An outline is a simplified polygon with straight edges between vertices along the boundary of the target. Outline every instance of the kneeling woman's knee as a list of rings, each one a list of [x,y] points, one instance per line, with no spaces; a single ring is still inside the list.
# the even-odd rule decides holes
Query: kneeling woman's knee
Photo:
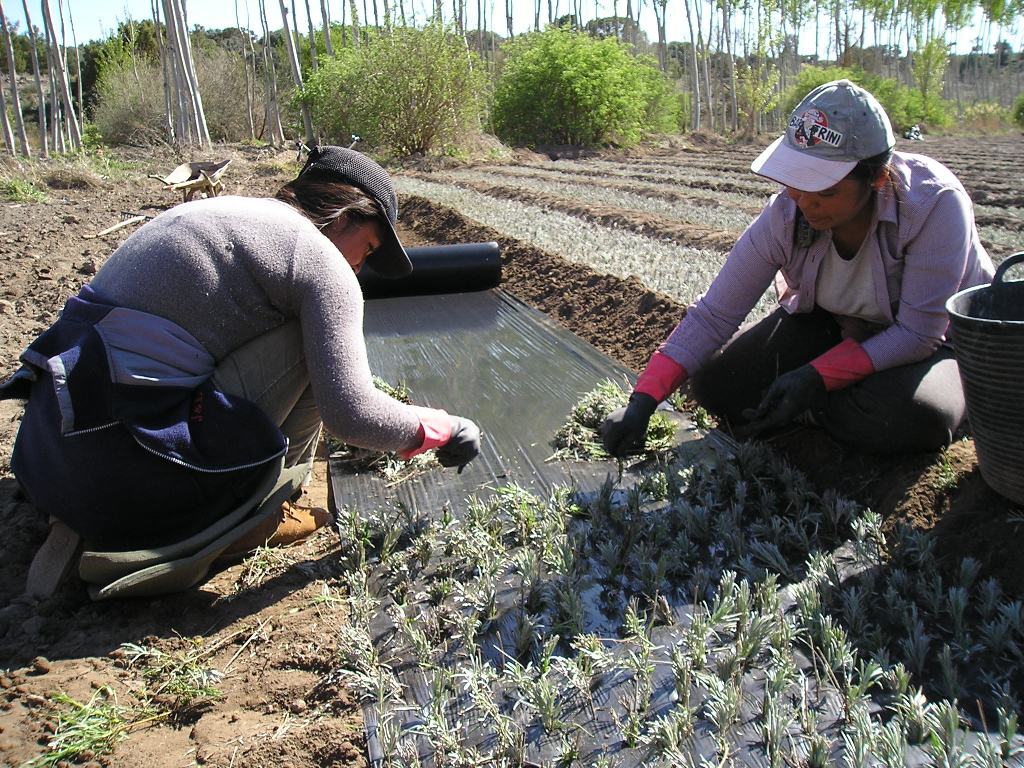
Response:
[[[949,445],[963,415],[962,410],[917,400],[901,403],[881,402],[854,387],[830,394],[828,406],[821,419],[823,426],[837,442],[860,452],[882,454],[924,452],[939,450]]]

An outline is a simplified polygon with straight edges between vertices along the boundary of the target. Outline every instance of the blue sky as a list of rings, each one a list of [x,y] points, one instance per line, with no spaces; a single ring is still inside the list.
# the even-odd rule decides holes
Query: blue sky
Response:
[[[119,23],[129,18],[146,19],[151,17],[151,0],[64,0],[67,40],[71,42],[71,32],[66,11],[69,7],[74,26],[76,39],[81,43],[108,37]],[[190,25],[198,25],[213,29],[235,26],[235,0],[183,0]],[[669,0],[667,12],[668,40],[689,40],[682,0]],[[259,29],[258,0],[237,0],[238,12],[244,28]],[[526,31],[532,22],[534,0],[514,0],[516,32]],[[644,2],[641,14],[641,26],[652,41],[658,39],[650,0]],[[483,0],[484,8],[494,8],[493,14],[496,30],[501,34],[505,33],[504,0]],[[20,0],[5,3],[9,23],[20,23],[19,29],[24,29],[24,12]],[[281,28],[281,19],[278,0],[265,0],[270,28]],[[418,19],[425,19],[433,0],[405,0],[407,13],[414,2]],[[957,41],[957,53],[969,52],[975,33],[972,28],[962,32]],[[301,31],[306,28],[305,0],[296,0],[295,5]],[[40,26],[42,15],[38,0],[29,0],[29,6],[35,26]],[[341,16],[341,4],[348,0],[328,0],[332,19],[339,20]],[[596,4],[602,15],[612,15],[612,0],[599,0]],[[470,27],[477,26],[475,17],[476,1],[466,0]],[[801,53],[813,53],[813,38],[805,34],[801,41]],[[320,0],[308,0],[316,25],[320,23]],[[571,6],[571,0],[559,0],[559,13],[566,13]],[[593,17],[594,5],[592,0],[586,0],[587,18]],[[1018,48],[1019,34],[1008,36],[1014,49]],[[57,15],[58,0],[50,0],[51,11]],[[542,19],[546,17],[547,1],[542,0]],[[822,37],[821,54],[825,53],[826,37]],[[619,0],[620,11],[625,8],[625,0]],[[450,10],[452,4],[444,1],[444,7]],[[363,7],[362,0],[357,0],[359,7]]]

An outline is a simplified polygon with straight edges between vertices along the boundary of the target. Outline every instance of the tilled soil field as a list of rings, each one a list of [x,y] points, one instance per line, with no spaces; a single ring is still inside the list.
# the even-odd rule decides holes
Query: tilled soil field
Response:
[[[120,737],[112,754],[79,754],[77,762],[123,766],[266,766],[363,765],[366,761],[360,710],[335,677],[338,632],[346,621],[335,539],[327,530],[302,546],[224,568],[200,589],[169,597],[93,604],[81,583],[71,578],[52,598],[38,603],[22,596],[29,561],[46,534],[46,521],[19,497],[9,463],[21,405],[0,403],[0,518],[5,529],[0,556],[0,763],[17,766],[44,755],[58,714],[74,708],[64,699],[129,708],[148,701],[151,715],[110,727]],[[719,258],[772,189],[747,171],[756,147],[684,141],[627,156],[607,155],[559,160],[523,153],[504,163],[400,171],[401,227],[407,245],[498,240],[502,247],[505,289],[636,371],[684,313],[688,288],[639,278],[595,258],[602,242],[563,247],[530,216],[537,209],[628,247],[678,245]],[[5,176],[31,179],[46,199],[0,204],[0,376],[13,372],[20,352],[137,224],[96,236],[132,214],[155,215],[179,200],[147,176],[165,174],[182,159],[158,150],[124,150],[96,159],[19,168],[6,161]],[[775,445],[821,488],[833,487],[880,513],[890,528],[904,522],[937,534],[938,554],[954,567],[964,555],[978,558],[984,576],[997,576],[1008,594],[1024,597],[1022,511],[988,489],[981,477],[969,430],[944,453],[876,459],[849,454],[812,429],[778,437]],[[1024,142],[1015,137],[928,140],[901,148],[935,155],[955,170],[973,195],[983,239],[996,260],[1024,247],[1024,197],[1019,184]],[[297,171],[294,153],[231,145],[188,159],[233,161],[226,178],[229,194],[269,195]],[[321,463],[306,502],[326,504],[325,464]],[[168,685],[171,668],[186,675],[189,685]],[[201,692],[212,682],[218,693]]]

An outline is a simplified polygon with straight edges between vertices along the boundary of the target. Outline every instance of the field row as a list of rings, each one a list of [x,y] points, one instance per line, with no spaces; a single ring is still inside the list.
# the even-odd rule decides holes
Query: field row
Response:
[[[686,305],[693,302],[706,288],[724,263],[727,253],[723,250],[697,249],[592,223],[575,216],[514,200],[501,199],[470,189],[408,177],[397,177],[395,181],[400,195],[416,195],[457,210],[463,215],[508,236],[531,244],[573,262],[586,265],[598,271],[624,278],[634,275],[650,288],[663,293]],[[755,311],[759,317],[771,311],[770,295],[765,294]]]

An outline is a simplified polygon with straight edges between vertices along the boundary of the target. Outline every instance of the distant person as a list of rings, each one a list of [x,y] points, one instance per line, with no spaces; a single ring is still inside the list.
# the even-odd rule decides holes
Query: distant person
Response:
[[[621,457],[640,444],[655,407],[688,379],[695,400],[741,436],[757,436],[795,421],[824,428],[838,442],[857,451],[878,453],[928,451],[947,446],[965,414],[964,396],[953,352],[945,342],[949,320],[943,304],[955,292],[991,281],[993,266],[979,239],[970,198],[954,174],[932,158],[894,151],[895,139],[886,112],[871,94],[844,79],[811,90],[790,116],[787,131],[755,159],[751,170],[783,185],[739,239],[712,284],[653,355],[638,380],[627,406],[612,413],[601,427],[608,452]],[[781,306],[766,319],[739,327],[774,280]]]
[[[38,509],[60,520],[94,549],[129,550],[158,547],[184,540],[214,525],[268,482],[268,474],[288,470],[308,475],[322,427],[345,443],[409,457],[433,448],[442,465],[463,467],[479,453],[480,432],[472,421],[437,410],[399,403],[373,386],[362,330],[363,298],[355,275],[366,262],[384,277],[400,277],[413,269],[396,233],[397,199],[389,176],[377,163],[357,151],[329,146],[314,148],[300,174],[270,198],[217,197],[178,205],[145,225],[121,245],[79,294],[68,301],[60,318],[22,353],[22,368],[3,385],[7,396],[29,396],[11,466],[25,494]],[[292,519],[286,539],[303,537],[325,522],[323,512],[285,507],[249,536],[252,547],[273,536],[286,511]]]

